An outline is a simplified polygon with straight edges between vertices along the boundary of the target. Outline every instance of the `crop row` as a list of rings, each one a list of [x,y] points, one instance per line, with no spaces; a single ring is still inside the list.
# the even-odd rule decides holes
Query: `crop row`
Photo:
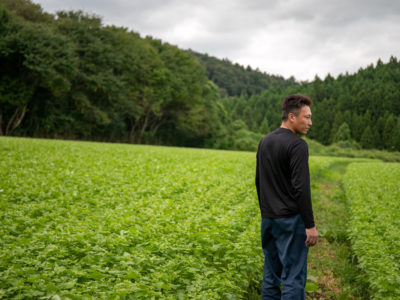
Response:
[[[366,275],[365,280],[369,283],[371,296],[375,299],[400,299],[400,293],[400,180],[400,163],[358,163],[349,165],[343,181],[350,205],[350,216],[349,230],[353,249],[358,259],[359,265]]]

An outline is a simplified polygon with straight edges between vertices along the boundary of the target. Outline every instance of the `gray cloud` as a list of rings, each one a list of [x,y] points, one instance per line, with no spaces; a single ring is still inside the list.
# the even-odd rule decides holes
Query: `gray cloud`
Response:
[[[220,1],[206,0],[202,1],[158,0],[139,1],[117,0],[111,1],[79,0],[38,0],[45,10],[51,12],[62,9],[79,9],[102,16],[105,24],[113,24],[126,27],[139,33],[143,36],[150,35],[185,49],[189,48],[221,58],[228,58],[232,61],[258,68],[263,71],[288,77],[293,75],[300,80],[312,80],[316,73],[323,78],[328,72],[335,76],[341,73],[357,71],[360,67],[364,67],[381,59],[386,62],[391,55],[400,56],[400,1],[392,0],[338,0],[334,1],[302,0],[242,0]]]

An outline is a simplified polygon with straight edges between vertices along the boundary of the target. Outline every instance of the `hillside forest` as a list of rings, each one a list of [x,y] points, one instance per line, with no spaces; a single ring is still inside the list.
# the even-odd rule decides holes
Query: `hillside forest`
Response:
[[[61,11],[54,14],[45,13],[39,5],[27,0],[0,0],[0,135],[165,145],[243,150],[255,150],[261,137],[280,125],[281,100],[289,94],[302,93],[312,97],[313,126],[307,137],[326,145],[335,143],[344,147],[400,151],[400,62],[393,55],[386,64],[379,60],[353,74],[340,74],[335,78],[328,74],[325,78],[315,77],[313,81],[299,82],[292,77],[288,79],[256,70],[191,50],[184,50],[161,40],[119,27],[103,25],[100,17],[80,11]]]

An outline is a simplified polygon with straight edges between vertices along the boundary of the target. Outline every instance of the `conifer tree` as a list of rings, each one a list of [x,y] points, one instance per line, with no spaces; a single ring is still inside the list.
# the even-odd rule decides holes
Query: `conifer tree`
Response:
[[[393,141],[393,135],[396,128],[396,120],[393,114],[390,114],[386,121],[382,135],[384,146],[385,144],[385,148],[390,149],[392,149],[393,144],[392,139]]]
[[[368,125],[365,129],[361,137],[361,141],[360,142],[362,147],[366,149],[372,149],[374,146],[374,140],[373,133],[370,126]]]
[[[260,126],[259,132],[263,134],[267,134],[270,130],[269,123],[268,124],[268,119],[265,117],[263,120],[263,121]]]
[[[349,125],[345,122],[343,122],[337,131],[335,137],[334,141],[336,142],[341,141],[350,141],[351,139],[351,137]]]

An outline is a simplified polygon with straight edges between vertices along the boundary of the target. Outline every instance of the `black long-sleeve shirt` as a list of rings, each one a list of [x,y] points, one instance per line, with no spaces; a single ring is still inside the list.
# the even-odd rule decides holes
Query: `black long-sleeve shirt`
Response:
[[[314,227],[314,221],[311,198],[309,169],[308,162],[308,147],[305,141],[294,134],[291,130],[283,128],[279,128],[263,137],[259,144],[257,154],[256,181],[257,191],[262,218],[277,218],[293,216],[300,213],[306,228],[310,228]]]

